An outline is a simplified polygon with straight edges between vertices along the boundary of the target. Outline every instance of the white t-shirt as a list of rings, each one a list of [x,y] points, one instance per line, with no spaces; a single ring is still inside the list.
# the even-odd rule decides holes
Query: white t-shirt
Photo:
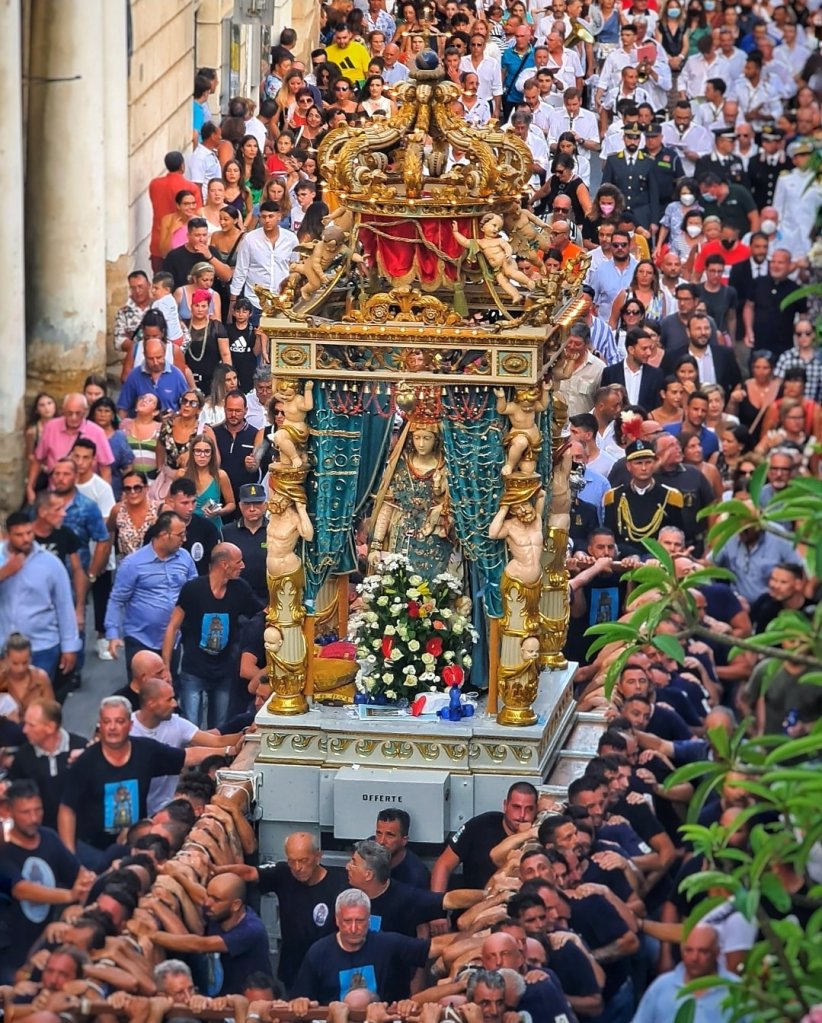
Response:
[[[140,722],[136,711],[132,715],[132,736],[149,738],[181,750],[187,747],[198,730],[196,725],[177,714],[173,714],[170,719],[161,722],[153,729],[148,728]],[[151,816],[173,799],[178,779],[176,775],[156,777],[151,781],[147,798],[147,812]]]

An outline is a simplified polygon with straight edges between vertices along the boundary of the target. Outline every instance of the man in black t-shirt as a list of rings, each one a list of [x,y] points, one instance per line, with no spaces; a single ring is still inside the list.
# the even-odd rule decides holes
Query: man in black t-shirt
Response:
[[[159,654],[149,650],[140,650],[133,656],[130,667],[130,680],[127,685],[116,691],[113,695],[124,697],[131,705],[133,711],[139,711],[141,704],[141,693],[144,683],[149,679],[158,679],[165,682],[171,682],[171,674]]]
[[[520,782],[511,786],[503,805],[503,812],[489,811],[467,821],[449,839],[445,849],[436,862],[432,872],[431,891],[446,891],[450,875],[462,863],[465,888],[483,889],[496,868],[490,858],[490,851],[506,838],[516,833],[528,830],[532,825],[537,811],[537,792],[534,786],[527,782]]]
[[[186,762],[188,751],[176,749],[150,739],[130,738],[131,712],[129,700],[112,695],[101,702],[98,727],[100,741],[86,750],[76,761],[67,773],[58,814],[58,830],[63,843],[87,866],[96,870],[101,860],[99,853],[114,842],[118,834],[146,815],[146,802],[150,782],[156,777],[179,774]]]
[[[422,925],[444,916],[444,911],[466,909],[483,900],[483,889],[458,889],[444,893],[424,891],[391,879],[390,856],[386,849],[371,839],[356,844],[352,857],[346,865],[349,885],[368,894],[371,904],[371,931],[396,932],[412,937],[419,934]]]
[[[186,242],[181,246],[171,249],[163,260],[162,269],[174,276],[174,289],[184,287],[189,281],[189,276],[195,264],[204,261],[209,262],[215,270],[215,275],[224,271],[231,275],[230,268],[220,261],[218,251],[209,247],[208,243],[209,233],[206,218],[194,217],[188,222]]]
[[[88,585],[88,580],[80,558],[81,542],[76,533],[63,524],[66,516],[65,500],[51,491],[40,491],[34,502],[35,516],[33,523],[35,539],[41,547],[53,554],[64,564],[72,582],[76,608],[79,613],[83,611]]]
[[[410,996],[409,976],[413,971],[424,966],[430,956],[440,953],[436,943],[389,932],[370,931],[370,899],[358,889],[347,889],[339,895],[335,904],[335,916],[338,932],[323,938],[311,946],[304,959],[290,993],[292,997],[306,997],[326,1006],[333,1001],[343,1001],[350,991],[364,989],[377,995],[380,1001],[393,1002]]]
[[[228,873],[235,874],[245,881],[258,883],[260,894],[275,894],[278,899],[282,945],[277,976],[288,988],[292,985],[302,962],[310,947],[321,938],[335,934],[334,904],[337,897],[346,887],[345,873],[340,868],[326,868],[321,864],[322,853],[313,835],[305,832],[298,832],[288,836],[284,845],[286,860],[275,864],[264,864],[257,868],[245,865],[233,865],[216,869],[215,874]]]
[[[186,537],[183,546],[191,556],[200,577],[207,574],[213,549],[218,544],[220,537],[216,525],[203,516],[194,514],[197,491],[194,481],[184,477],[174,481],[171,485],[168,495],[164,503],[164,510],[174,512],[182,519],[186,526]],[[146,543],[151,539],[150,530],[146,537]]]
[[[428,891],[430,885],[430,871],[413,851],[408,848],[410,825],[410,815],[404,810],[390,807],[379,812],[377,819],[374,840],[390,853],[391,879]]]
[[[808,600],[804,594],[807,581],[803,566],[790,563],[784,563],[774,567],[770,574],[767,593],[761,595],[751,606],[750,614],[754,634],[762,634],[780,612],[790,610],[811,613],[814,606],[813,602]]]
[[[14,971],[24,963],[29,950],[50,920],[52,906],[64,906],[83,899],[91,886],[93,875],[87,871],[82,871],[76,858],[63,844],[55,832],[42,826],[43,804],[36,784],[29,780],[19,780],[8,787],[7,796],[12,827],[0,852],[0,873],[8,885],[12,899],[0,901],[0,977],[3,983],[12,983]]]
[[[162,655],[166,664],[170,665],[178,632],[182,635],[183,647],[179,688],[181,714],[200,728],[217,728],[227,719],[232,678],[236,669],[236,649],[242,617],[249,617],[261,609],[262,604],[245,581],[239,577],[244,565],[241,551],[233,544],[220,543],[213,549],[208,576],[193,579],[183,585],[165,632]]]

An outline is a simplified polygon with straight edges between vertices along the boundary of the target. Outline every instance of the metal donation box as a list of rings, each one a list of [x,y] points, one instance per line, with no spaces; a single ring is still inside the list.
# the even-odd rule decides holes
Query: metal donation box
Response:
[[[412,821],[411,841],[423,843],[442,843],[449,832],[450,775],[444,771],[419,771],[395,769],[367,769],[355,767],[344,767],[337,772],[333,784],[334,834],[337,838],[358,840],[373,834],[377,815],[382,810],[390,808],[402,809],[409,813]]]

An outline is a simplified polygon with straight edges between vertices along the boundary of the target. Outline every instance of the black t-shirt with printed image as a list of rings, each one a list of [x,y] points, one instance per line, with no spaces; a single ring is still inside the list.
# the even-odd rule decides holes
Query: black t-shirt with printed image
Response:
[[[176,604],[186,613],[181,629],[183,647],[182,671],[202,679],[217,682],[224,680],[234,655],[234,647],[240,636],[240,620],[242,616],[251,616],[259,610],[259,603],[248,584],[242,579],[228,580],[224,597],[218,598],[212,592],[208,575],[184,583]]]
[[[156,777],[179,774],[185,763],[185,752],[147,738],[132,738],[130,759],[122,766],[113,766],[105,757],[99,744],[90,747],[75,761],[66,774],[61,803],[73,810],[76,816],[76,838],[100,849],[105,849],[113,843],[119,832],[147,815],[146,802],[150,782]]]

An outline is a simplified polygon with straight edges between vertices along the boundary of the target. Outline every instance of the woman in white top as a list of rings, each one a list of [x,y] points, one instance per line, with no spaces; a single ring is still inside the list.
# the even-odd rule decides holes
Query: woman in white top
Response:
[[[227,363],[219,363],[213,373],[211,390],[203,405],[199,418],[198,426],[201,432],[208,426],[214,427],[225,421],[224,398],[229,391],[237,389],[238,379],[236,371],[233,366]]]
[[[357,109],[372,118],[375,114],[381,114],[387,117],[393,116],[396,111],[396,106],[384,93],[385,84],[383,78],[378,75],[372,75],[367,78],[360,93],[360,102]]]
[[[198,216],[203,217],[208,222],[209,237],[221,228],[220,219],[220,213],[225,205],[225,186],[221,178],[213,178],[208,183],[205,203],[198,212]]]

